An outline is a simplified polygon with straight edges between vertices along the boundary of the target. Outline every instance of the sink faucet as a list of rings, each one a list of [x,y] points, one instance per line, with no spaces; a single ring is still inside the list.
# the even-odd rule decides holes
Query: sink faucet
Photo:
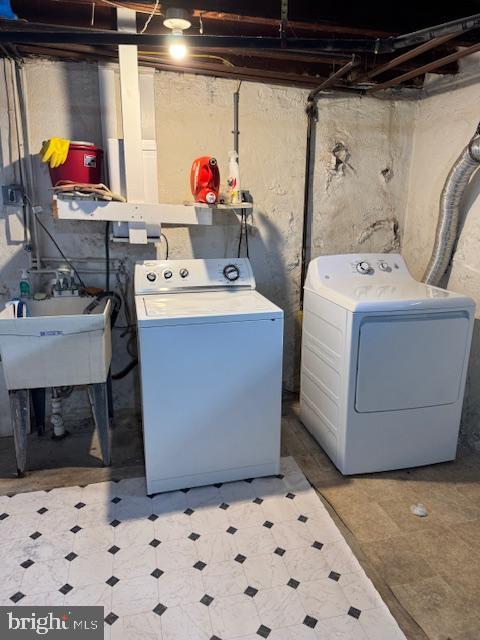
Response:
[[[74,274],[71,269],[62,269],[60,268],[55,271],[55,280],[53,284],[52,291],[53,295],[75,295]]]

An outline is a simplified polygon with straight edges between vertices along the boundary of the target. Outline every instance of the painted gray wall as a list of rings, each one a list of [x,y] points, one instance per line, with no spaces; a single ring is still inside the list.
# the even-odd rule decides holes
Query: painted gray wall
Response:
[[[403,227],[415,105],[410,102],[333,95],[320,99],[312,202],[311,255],[357,251],[387,251],[398,248]],[[250,255],[259,291],[285,309],[285,350],[284,383],[289,390],[295,388],[300,329],[298,314],[306,124],[305,107],[307,91],[243,82],[240,97],[240,143],[242,187],[252,193],[256,205],[250,223]],[[156,113],[160,201],[178,203],[191,199],[188,180],[192,159],[208,153],[217,156],[224,177],[232,142],[232,94],[238,85],[237,81],[168,73],[155,73]],[[55,135],[101,143],[97,68],[94,64],[53,62],[38,60],[26,63],[31,150],[38,153],[42,140]],[[226,213],[214,227],[164,227],[170,241],[171,258],[236,256],[239,228],[234,214]],[[54,221],[48,213],[50,209],[49,174],[35,156],[37,199],[44,209],[43,218],[66,253],[77,258],[103,256],[103,223]],[[20,267],[29,262],[20,245],[9,244],[5,232],[5,218],[0,217],[0,303],[16,293]],[[3,72],[0,77],[0,136],[2,155],[0,182],[10,181],[16,156],[10,145]],[[132,375],[114,386],[117,407],[139,410],[137,375]],[[163,248],[113,245],[111,255],[135,260],[162,255]],[[10,431],[5,391],[0,381],[0,435]],[[128,359],[118,331],[114,335],[114,369],[120,369]],[[87,412],[85,392],[77,391],[73,396],[68,411]],[[42,237],[42,254],[57,255],[48,240]],[[102,275],[88,281],[102,285]]]

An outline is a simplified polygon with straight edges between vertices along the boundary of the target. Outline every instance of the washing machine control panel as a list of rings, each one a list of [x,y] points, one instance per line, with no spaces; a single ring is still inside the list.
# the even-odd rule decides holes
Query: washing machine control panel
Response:
[[[135,294],[162,293],[184,291],[198,291],[231,288],[255,289],[255,281],[249,260],[245,258],[223,258],[221,259],[150,260],[137,263],[135,269]]]
[[[239,279],[240,275],[240,271],[239,267],[235,264],[232,263],[225,266],[223,270],[223,274],[227,281],[232,282],[233,282]]]

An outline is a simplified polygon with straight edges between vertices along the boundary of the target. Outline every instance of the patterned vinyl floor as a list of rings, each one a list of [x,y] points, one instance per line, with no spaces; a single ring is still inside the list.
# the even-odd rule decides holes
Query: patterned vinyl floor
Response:
[[[102,605],[105,613],[105,638],[131,640],[261,640],[400,640],[405,638],[312,488],[292,458],[284,458],[281,475],[160,494],[150,498],[145,495],[144,478],[139,478],[0,497],[0,605]]]

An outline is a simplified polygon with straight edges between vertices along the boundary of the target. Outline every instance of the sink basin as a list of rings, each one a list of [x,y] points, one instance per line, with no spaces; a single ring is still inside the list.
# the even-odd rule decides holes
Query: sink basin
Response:
[[[46,299],[41,301],[28,300],[29,318],[14,318],[12,307],[6,307],[0,314],[0,354],[8,390],[101,383],[106,381],[111,359],[111,344],[110,321],[111,301],[103,300],[90,314],[83,314],[84,310],[95,298],[73,296]]]

